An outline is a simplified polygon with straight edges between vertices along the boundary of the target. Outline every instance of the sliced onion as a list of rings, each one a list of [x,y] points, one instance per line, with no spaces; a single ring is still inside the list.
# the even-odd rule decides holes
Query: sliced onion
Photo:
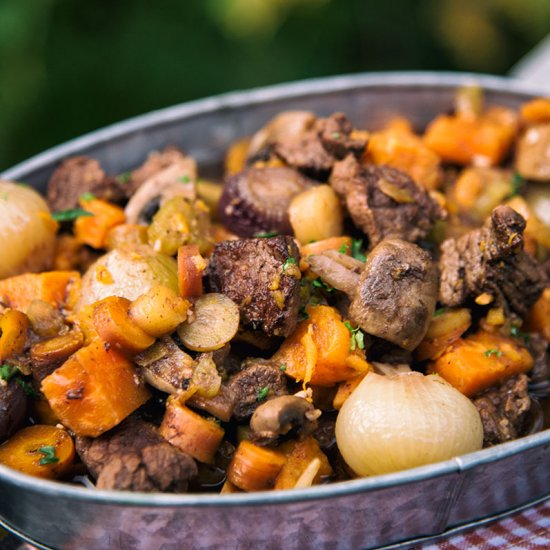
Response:
[[[459,455],[481,449],[483,440],[483,428],[479,414],[472,402],[440,377],[432,375],[425,376],[417,371],[386,376],[369,373],[342,406],[336,421],[336,438],[339,449],[347,464],[359,475],[363,476],[387,473],[446,460]]]

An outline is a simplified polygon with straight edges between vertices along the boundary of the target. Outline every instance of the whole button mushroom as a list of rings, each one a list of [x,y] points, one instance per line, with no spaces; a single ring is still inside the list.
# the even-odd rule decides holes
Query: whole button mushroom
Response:
[[[434,312],[438,293],[437,268],[428,253],[416,245],[399,239],[383,240],[373,249],[364,265],[346,255],[331,251],[309,257],[308,262],[312,270],[330,285],[348,294],[350,299],[349,318],[367,333],[395,344],[408,351],[415,349],[424,336]]]

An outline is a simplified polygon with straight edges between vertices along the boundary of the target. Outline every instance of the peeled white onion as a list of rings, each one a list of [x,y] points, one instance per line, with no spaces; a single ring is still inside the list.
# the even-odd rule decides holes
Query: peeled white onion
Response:
[[[33,189],[19,184],[0,180],[0,240],[2,244],[2,262],[0,262],[0,279],[26,272],[36,272],[50,269],[53,261],[57,225],[51,218],[50,211],[44,199]]]
[[[369,373],[345,402],[338,415],[336,423],[336,440],[343,458],[356,474],[364,476],[388,473],[449,459],[459,455],[481,449],[483,441],[483,428],[478,411],[470,400],[437,375],[425,376],[417,372],[407,372],[388,376]]]

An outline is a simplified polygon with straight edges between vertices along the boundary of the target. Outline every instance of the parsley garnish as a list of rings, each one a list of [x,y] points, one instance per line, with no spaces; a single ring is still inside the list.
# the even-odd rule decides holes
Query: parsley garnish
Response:
[[[5,364],[0,366],[0,378],[5,381],[7,382],[13,377],[19,373],[19,369],[16,367],[9,365]]]
[[[266,387],[262,387],[258,392],[256,401],[260,401],[264,400],[267,396],[269,392],[269,386],[264,386]]]
[[[333,132],[331,135],[332,138],[335,139],[339,139],[341,136],[342,135],[338,132]]]
[[[518,326],[512,326],[510,330],[512,336],[516,339],[520,339],[520,338],[524,340],[524,342],[528,342],[530,338],[529,334],[520,330]]]
[[[521,190],[525,183],[525,180],[519,173],[515,172],[512,176],[511,182],[512,188],[511,195],[514,196],[519,194]]]
[[[39,396],[38,395],[32,384],[23,379],[18,377],[17,379],[16,377],[16,383],[24,390],[25,394],[29,397],[35,398]]]
[[[344,243],[338,250],[339,253],[346,254],[348,253],[349,245]]]
[[[41,454],[45,455],[39,460],[39,465],[47,465],[59,462],[59,458],[55,454],[55,446],[41,446],[38,450]]]
[[[177,177],[177,181],[184,183],[188,183],[192,180],[191,179],[189,175],[184,175],[178,178]]]
[[[253,236],[256,238],[269,238],[274,237],[279,235],[279,233],[274,231],[272,232],[263,232],[255,233]]]
[[[309,315],[306,310],[306,306],[302,306],[299,311],[299,320],[301,321],[309,319]]]
[[[503,352],[498,349],[489,349],[485,351],[484,354],[487,357],[494,356],[499,357],[503,355]]]
[[[126,184],[130,181],[131,177],[131,172],[129,171],[119,174],[115,179],[121,184]]]
[[[280,371],[285,372],[286,372],[287,368],[286,364],[281,364],[280,367]]]
[[[359,327],[354,328],[349,321],[345,321],[344,324],[351,334],[350,347],[350,351],[354,351],[357,348],[362,350],[365,348],[364,339],[364,335]]]
[[[436,317],[437,317],[445,313],[447,308],[445,307],[441,307],[436,309],[433,316]]]
[[[283,272],[285,272],[286,274],[287,269],[292,265],[296,265],[296,259],[293,257],[288,257],[284,262],[282,266]]]
[[[335,291],[335,289],[334,288],[330,286],[320,278],[319,278],[312,280],[311,284],[313,287],[321,289],[329,293],[331,293]]]
[[[96,198],[94,194],[93,193],[88,191],[88,192],[83,193],[80,197],[81,200],[86,201],[90,201],[95,199]]]
[[[363,241],[360,239],[354,239],[352,240],[351,249],[351,253],[352,257],[360,261],[366,262],[366,256],[362,251]]]
[[[88,217],[93,216],[93,214],[81,208],[74,208],[66,210],[52,213],[52,218],[56,221],[60,222],[73,221],[81,217]]]
[[[1,198],[4,200],[8,200],[9,196],[7,192],[3,192],[5,193],[2,193]]]

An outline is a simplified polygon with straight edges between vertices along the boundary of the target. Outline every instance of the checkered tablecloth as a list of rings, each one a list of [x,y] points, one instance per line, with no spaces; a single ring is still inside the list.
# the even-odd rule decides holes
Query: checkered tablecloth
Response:
[[[436,543],[428,543],[418,547],[422,550],[466,550],[475,549],[484,550],[541,549],[550,550],[550,497],[542,503],[495,522],[460,533],[441,540]]]

